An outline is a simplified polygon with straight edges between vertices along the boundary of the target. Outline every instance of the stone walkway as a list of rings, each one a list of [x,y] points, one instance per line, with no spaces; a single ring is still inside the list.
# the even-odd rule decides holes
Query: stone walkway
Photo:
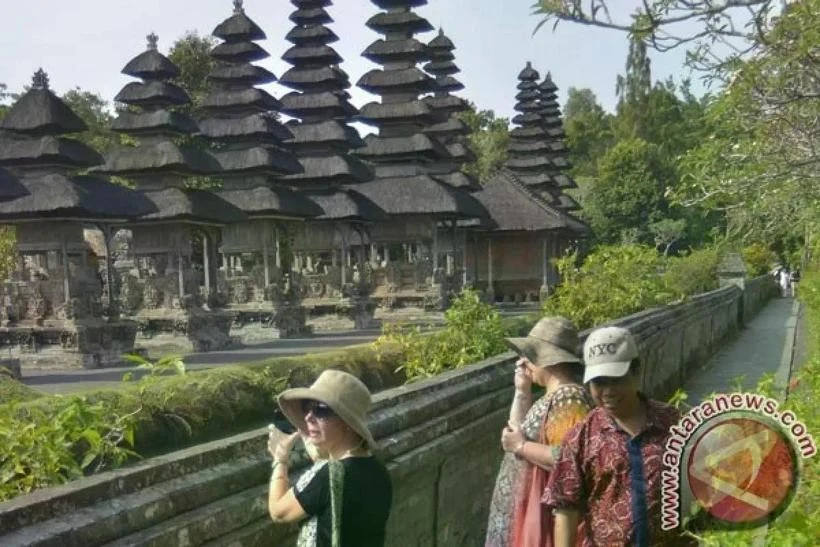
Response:
[[[743,390],[752,390],[765,373],[774,373],[776,385],[783,388],[789,380],[792,367],[793,357],[801,358],[799,354],[795,356],[795,336],[800,308],[796,300],[789,298],[774,298],[734,339],[730,341],[713,356],[703,369],[694,373],[683,388],[688,394],[687,404],[697,405],[714,392],[727,392],[737,384],[736,378],[742,377]],[[802,363],[794,362],[798,366]]]

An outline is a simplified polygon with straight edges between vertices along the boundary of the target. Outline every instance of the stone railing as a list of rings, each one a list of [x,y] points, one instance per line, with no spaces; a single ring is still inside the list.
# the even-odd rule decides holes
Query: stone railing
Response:
[[[268,431],[261,429],[141,462],[133,467],[85,478],[57,488],[46,489],[0,504],[0,543],[4,546],[76,546],[109,545],[196,546],[293,545],[295,526],[272,525],[267,515],[266,498],[269,460],[264,448]],[[500,457],[499,433],[507,419],[512,393],[513,354],[509,353],[421,382],[375,394],[370,426],[381,447],[380,455],[387,463],[394,485],[394,501],[388,528],[387,546],[482,545],[489,502]],[[615,322],[632,330],[637,338],[643,362],[643,384],[646,392],[663,398],[740,327],[739,314],[744,296],[740,288],[730,286],[695,297],[680,305],[638,313]]]

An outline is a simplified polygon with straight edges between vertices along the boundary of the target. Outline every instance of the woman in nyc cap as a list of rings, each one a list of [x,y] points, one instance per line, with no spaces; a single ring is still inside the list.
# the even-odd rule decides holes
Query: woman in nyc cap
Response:
[[[283,413],[298,431],[275,444],[275,433],[271,433],[268,447],[274,461],[269,493],[269,510],[271,518],[277,522],[300,522],[298,547],[383,547],[385,539],[385,528],[392,501],[392,487],[386,468],[371,452],[377,446],[365,420],[371,403],[371,396],[366,386],[354,376],[338,370],[325,370],[310,387],[289,389],[279,394],[278,403]],[[317,461],[291,486],[288,475],[291,448],[300,434],[328,458]]]
[[[552,545],[552,516],[541,507],[540,500],[563,437],[570,428],[583,419],[592,404],[581,384],[583,366],[577,353],[578,335],[574,325],[567,319],[560,317],[549,317],[540,320],[526,337],[510,338],[505,341],[519,355],[514,374],[515,391],[508,424],[501,434],[502,449],[506,452],[497,478],[491,505],[485,546],[494,547],[539,547]],[[533,402],[532,383],[546,388],[546,393]]]

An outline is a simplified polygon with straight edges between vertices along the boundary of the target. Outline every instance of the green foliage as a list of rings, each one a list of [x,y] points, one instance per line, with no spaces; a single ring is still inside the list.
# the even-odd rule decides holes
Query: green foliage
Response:
[[[88,126],[88,130],[73,137],[91,147],[103,155],[120,144],[120,137],[110,129],[113,116],[109,109],[109,103],[96,94],[77,87],[64,94],[61,98],[83,121]]]
[[[10,226],[0,226],[0,279],[7,279],[16,266],[16,233],[14,227]]]
[[[13,378],[8,370],[0,366],[0,401],[28,401],[44,396],[41,392],[29,387]]]
[[[135,412],[121,413],[100,402],[92,402],[85,396],[75,396],[68,398],[57,398],[49,413],[36,406],[14,402],[0,406],[0,445],[4,446],[0,461],[0,500],[4,500],[35,489],[63,483],[90,473],[117,466],[137,454],[132,450],[134,439]]]
[[[210,55],[210,51],[216,44],[216,40],[209,36],[201,36],[195,31],[188,31],[171,46],[168,56],[180,69],[180,76],[176,79],[175,83],[184,89],[191,98],[194,107],[200,105],[210,89],[210,83],[207,77],[213,67],[213,61]]]
[[[759,276],[769,272],[778,261],[777,255],[769,247],[762,243],[758,242],[754,242],[742,249],[742,256],[751,276]]]
[[[597,162],[615,142],[611,127],[612,121],[612,116],[606,113],[599,103],[597,98],[591,90],[569,87],[568,96],[564,109],[564,127],[566,135],[566,140],[573,166],[572,174],[576,176],[597,176]]]
[[[667,292],[663,278],[658,274],[662,267],[661,258],[653,248],[634,244],[630,245],[602,245],[594,249],[586,258],[580,268],[576,268],[578,256],[574,253],[557,260],[558,271],[563,281],[545,303],[543,312],[547,315],[559,315],[569,318],[582,330],[627,315],[671,301],[673,295]]]
[[[470,108],[460,114],[460,119],[470,128],[469,144],[476,157],[476,161],[464,166],[464,172],[474,177],[482,184],[486,183],[507,159],[507,146],[509,141],[508,122],[507,118],[497,118],[492,110],[478,110],[474,104],[470,103]]]
[[[404,372],[409,382],[434,376],[449,369],[458,368],[504,351],[504,338],[508,333],[502,323],[500,316],[493,306],[483,302],[475,291],[465,290],[455,300],[445,314],[446,326],[440,331],[432,333],[423,333],[419,327],[408,329],[394,325],[386,327],[381,337],[373,344],[380,359],[384,350],[398,348],[403,357],[402,365],[397,369]]]
[[[668,291],[675,295],[693,295],[703,293],[718,288],[717,273],[717,267],[719,260],[719,251],[714,248],[706,248],[692,251],[679,257],[671,257],[667,260],[666,269],[663,275],[664,281]]]

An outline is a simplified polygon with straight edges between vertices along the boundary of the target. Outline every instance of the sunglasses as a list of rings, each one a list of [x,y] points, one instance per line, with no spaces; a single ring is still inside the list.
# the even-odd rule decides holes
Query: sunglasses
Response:
[[[609,386],[615,386],[624,383],[628,380],[628,375],[625,375],[621,377],[608,377],[604,376],[595,378],[589,382],[593,384],[600,387]]]
[[[304,400],[301,405],[303,414],[306,417],[310,412],[317,420],[326,420],[336,416],[335,412],[327,405],[318,401]]]

